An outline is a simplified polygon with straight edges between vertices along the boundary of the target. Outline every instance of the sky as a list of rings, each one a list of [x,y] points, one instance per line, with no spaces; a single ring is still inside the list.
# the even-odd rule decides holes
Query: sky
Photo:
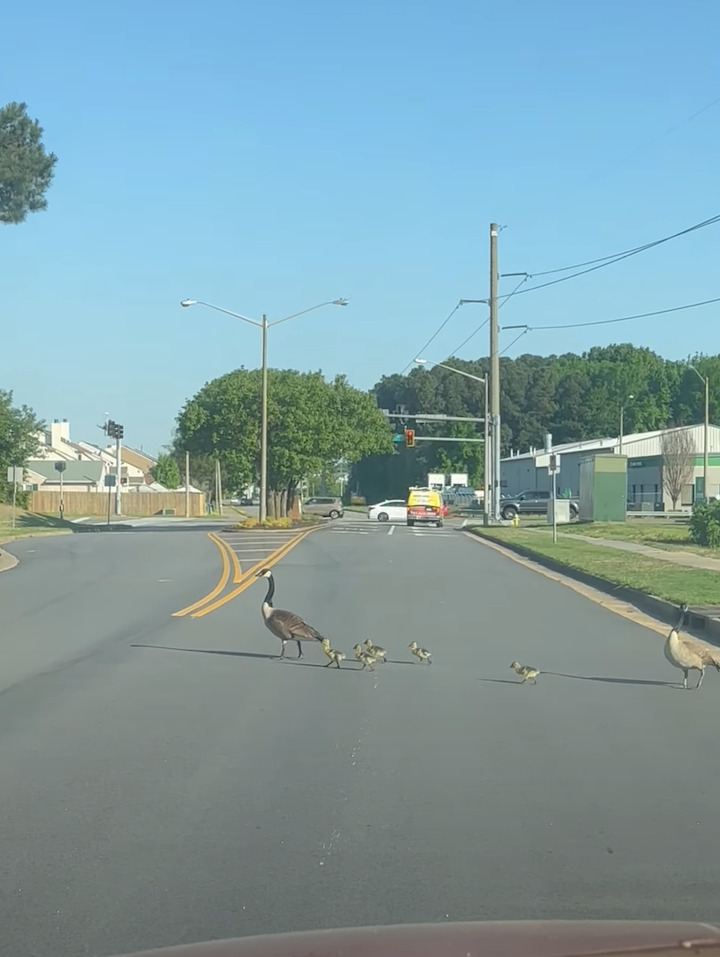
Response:
[[[714,0],[607,0],[603,4],[561,0],[451,0],[368,0],[353,4],[327,0],[158,0],[107,5],[85,0],[37,0],[5,12],[0,102],[21,101],[44,128],[44,144],[59,157],[46,211],[0,229],[0,385],[45,419],[68,418],[74,440],[99,441],[105,412],[124,425],[127,444],[154,452],[170,441],[178,410],[206,382],[235,368],[260,365],[260,330],[202,306],[181,309],[184,297],[207,301],[250,317],[276,319],[339,296],[351,300],[345,309],[327,305],[269,333],[269,365],[343,375],[366,390],[382,375],[404,370],[461,298],[488,297],[488,224],[499,223],[499,272],[538,272],[604,256],[659,238],[720,213],[720,101],[716,46],[720,7]],[[720,223],[583,277],[510,299],[500,313],[501,323],[536,327],[513,345],[517,331],[501,331],[503,354],[576,352],[617,341],[649,346],[669,359],[718,350],[718,305],[613,325],[541,332],[541,325],[597,321],[719,297]],[[456,311],[424,356],[444,360],[487,316],[487,305],[466,305]],[[469,360],[488,354],[487,326],[457,354]],[[504,278],[499,291],[509,294],[519,280]]]

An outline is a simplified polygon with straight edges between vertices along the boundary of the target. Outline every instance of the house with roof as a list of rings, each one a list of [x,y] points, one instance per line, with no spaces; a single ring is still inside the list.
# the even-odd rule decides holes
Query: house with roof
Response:
[[[615,437],[602,438],[553,446],[553,452],[560,454],[560,469],[557,479],[558,491],[575,497],[579,496],[580,462],[592,454],[621,454],[627,457],[628,491],[628,510],[671,510],[672,500],[664,486],[663,473],[662,437],[673,429],[666,429]],[[514,495],[528,489],[550,491],[551,480],[547,470],[547,455],[543,449],[532,448],[523,453],[514,453],[501,460],[501,484],[503,492]],[[703,498],[704,460],[704,424],[683,427],[691,434],[696,451],[691,477],[683,490],[679,504],[681,508],[690,509],[697,498]],[[708,496],[713,497],[720,495],[720,427],[710,424],[708,432]]]
[[[117,470],[115,448],[114,444],[105,449],[92,443],[71,441],[69,423],[67,419],[55,419],[46,430],[38,434],[38,449],[35,455],[27,464],[32,469],[33,463],[65,461],[66,462],[101,463],[103,467],[101,473],[103,481],[106,474],[115,475]],[[150,457],[121,446],[121,483],[128,490],[137,486],[154,483],[149,471],[154,461]],[[57,483],[42,480],[44,470],[34,470],[36,475],[31,484],[42,485],[45,490],[59,489],[59,472]],[[70,490],[81,485],[68,484],[65,478],[67,470],[63,477],[63,486]],[[77,469],[73,469],[73,474],[80,474]]]
[[[59,491],[62,486],[64,492],[78,491],[83,492],[105,491],[104,481],[107,470],[105,464],[99,461],[63,461],[64,468],[61,473],[56,467],[62,460],[46,460],[34,459],[27,462],[24,471],[24,482],[43,491]]]

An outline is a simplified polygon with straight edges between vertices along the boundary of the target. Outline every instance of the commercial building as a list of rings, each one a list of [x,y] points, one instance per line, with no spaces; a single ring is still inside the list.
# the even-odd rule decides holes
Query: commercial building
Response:
[[[590,454],[622,454],[628,458],[628,510],[672,510],[672,501],[663,482],[662,436],[672,429],[624,435],[621,449],[619,436],[553,446],[553,451],[560,454],[560,469],[557,483],[558,491],[575,497],[579,495],[580,462]],[[513,454],[501,460],[501,484],[504,493],[515,494],[527,489],[549,490],[551,481],[545,463],[544,449],[533,449],[521,454]],[[695,500],[703,497],[704,447],[704,424],[685,427],[691,434],[696,451],[693,473],[682,493],[678,506],[689,510]],[[708,491],[710,497],[720,496],[720,427],[710,424],[708,445],[709,457]]]

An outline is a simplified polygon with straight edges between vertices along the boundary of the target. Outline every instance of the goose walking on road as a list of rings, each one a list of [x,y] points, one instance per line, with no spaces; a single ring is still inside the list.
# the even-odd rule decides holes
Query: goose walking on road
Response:
[[[697,685],[691,690],[697,690],[701,687],[705,674],[706,666],[712,665],[720,672],[720,649],[714,648],[690,636],[680,636],[680,630],[689,607],[684,604],[680,606],[680,613],[676,624],[669,633],[664,646],[664,653],[667,660],[675,667],[684,672],[683,688],[688,691],[688,676],[690,670],[698,670],[700,673]]]
[[[258,572],[256,577],[262,577],[268,579],[268,590],[261,607],[264,622],[269,631],[282,642],[282,650],[277,660],[285,658],[285,649],[287,641],[295,641],[298,648],[298,660],[303,657],[301,641],[315,641],[322,642],[323,636],[314,628],[308,624],[298,615],[290,611],[274,608],[272,602],[275,590],[274,576],[269,568],[264,568]]]

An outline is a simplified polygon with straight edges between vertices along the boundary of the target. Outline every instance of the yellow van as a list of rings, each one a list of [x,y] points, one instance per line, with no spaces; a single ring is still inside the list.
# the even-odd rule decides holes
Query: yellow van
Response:
[[[444,505],[440,492],[427,488],[410,488],[407,509],[407,525],[411,526],[422,523],[427,524],[434,524],[438,527],[443,527]]]

